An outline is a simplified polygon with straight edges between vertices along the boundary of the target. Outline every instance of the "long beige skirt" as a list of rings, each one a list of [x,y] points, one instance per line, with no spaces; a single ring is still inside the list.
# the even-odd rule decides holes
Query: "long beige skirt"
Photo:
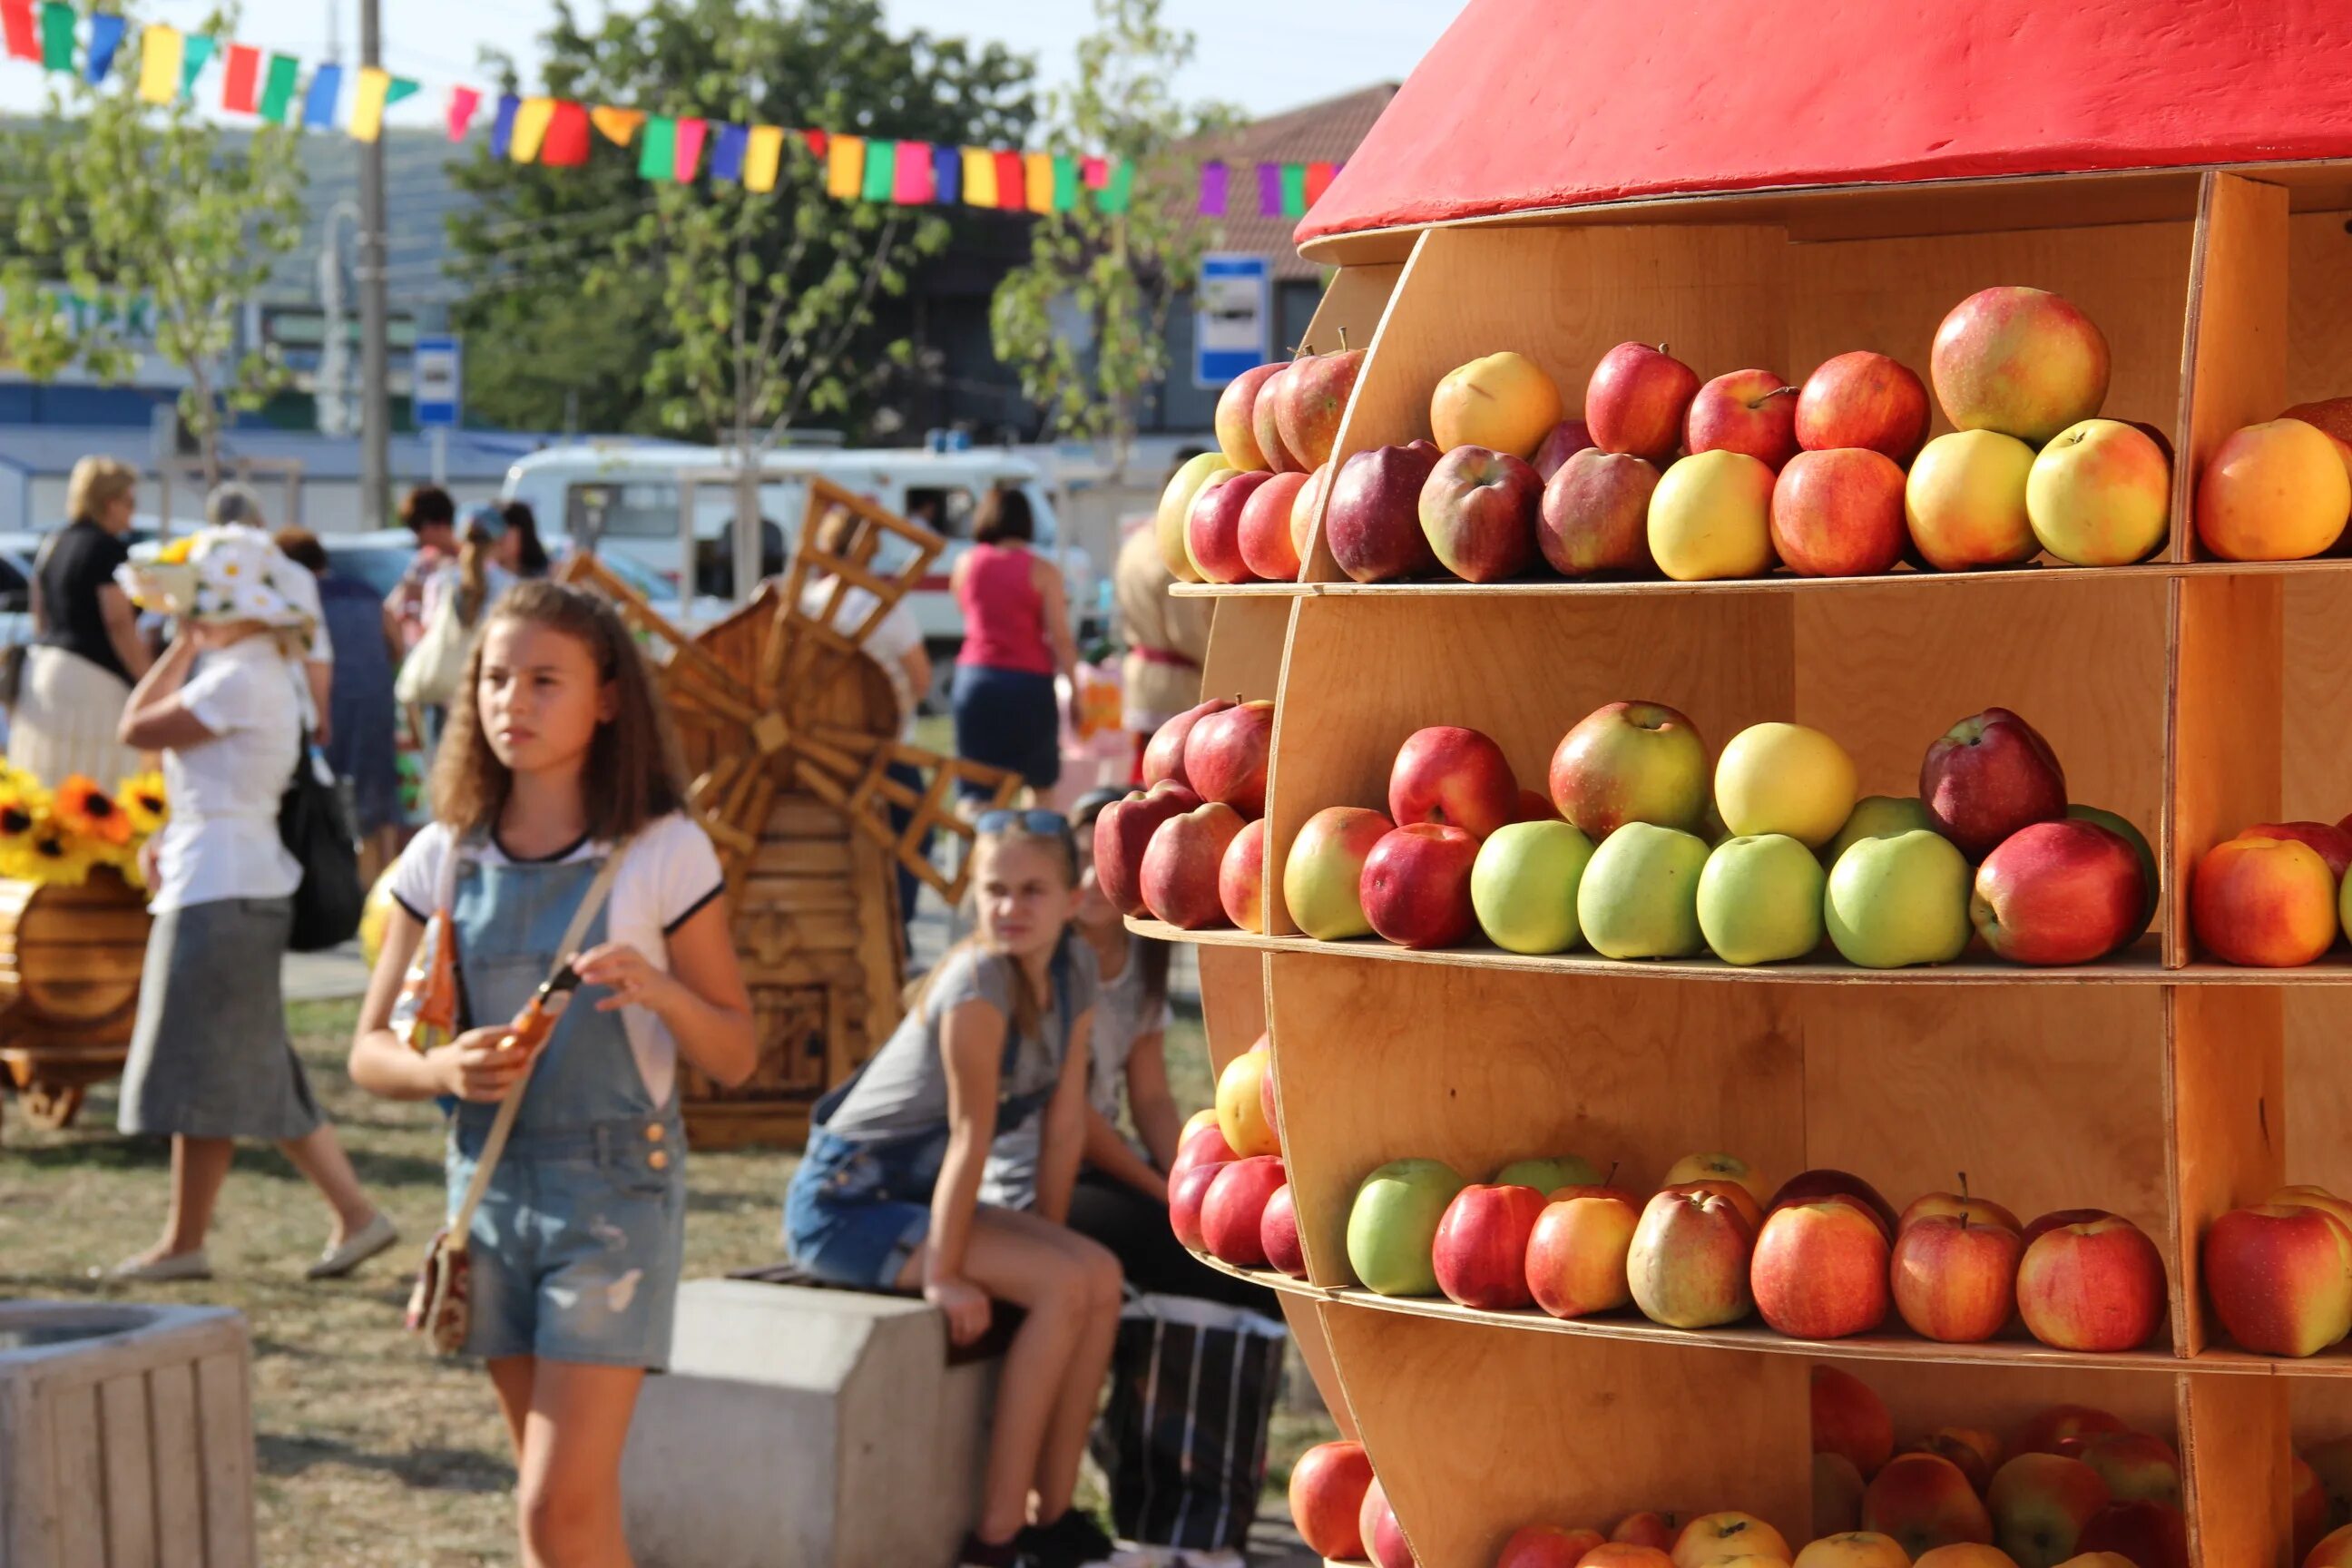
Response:
[[[27,648],[18,702],[9,716],[7,759],[51,789],[78,773],[108,789],[144,770],[144,755],[118,742],[117,732],[131,688],[119,677],[78,655],[57,648],[36,647]]]

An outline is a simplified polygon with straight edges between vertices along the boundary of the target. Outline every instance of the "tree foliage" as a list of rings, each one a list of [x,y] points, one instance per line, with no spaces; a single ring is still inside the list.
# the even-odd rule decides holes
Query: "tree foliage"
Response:
[[[300,240],[303,177],[292,129],[273,126],[231,132],[204,118],[191,97],[155,106],[138,97],[136,50],[126,46],[103,80],[92,84],[80,73],[49,72],[42,119],[0,135],[0,161],[10,213],[10,254],[0,268],[0,333],[7,360],[36,380],[47,380],[77,363],[101,379],[122,380],[137,364],[140,337],[151,334],[155,352],[187,375],[178,409],[212,482],[219,476],[218,437],[234,412],[258,408],[283,380],[280,366],[258,350],[235,353],[238,315],[269,277],[273,262]],[[216,12],[199,31],[225,37],[234,30],[235,14]],[[60,309],[58,282],[88,308]]]

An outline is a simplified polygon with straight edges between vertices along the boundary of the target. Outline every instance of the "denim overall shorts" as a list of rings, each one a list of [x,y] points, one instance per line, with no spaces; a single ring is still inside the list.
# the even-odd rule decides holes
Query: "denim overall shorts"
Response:
[[[597,1011],[604,988],[582,987],[563,1011],[527,1083],[510,1138],[470,1229],[472,1312],[467,1352],[485,1357],[529,1355],[566,1362],[661,1370],[668,1361],[677,1287],[682,1268],[685,1146],[675,1087],[667,1104],[656,1105],[646,1089],[620,1014]],[[598,861],[484,865],[469,858],[459,868],[452,910],[467,1025],[476,1027],[518,1016],[547,976],[572,917],[600,870]],[[464,1192],[498,1108],[495,1104],[465,1102],[455,1108],[446,1161],[451,1207]],[[605,911],[599,911],[581,946],[583,952],[608,940]]]

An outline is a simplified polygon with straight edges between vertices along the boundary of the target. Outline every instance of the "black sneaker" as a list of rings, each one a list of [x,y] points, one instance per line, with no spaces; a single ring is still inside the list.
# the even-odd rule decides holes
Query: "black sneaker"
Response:
[[[1012,1541],[1000,1543],[984,1542],[975,1533],[968,1532],[957,1555],[956,1568],[1039,1568],[1033,1557],[1024,1547],[1022,1535],[1018,1535]]]
[[[1074,1507],[1048,1524],[1028,1526],[1014,1538],[1014,1545],[1034,1557],[1039,1568],[1084,1568],[1109,1563],[1116,1550],[1115,1542],[1085,1513]]]

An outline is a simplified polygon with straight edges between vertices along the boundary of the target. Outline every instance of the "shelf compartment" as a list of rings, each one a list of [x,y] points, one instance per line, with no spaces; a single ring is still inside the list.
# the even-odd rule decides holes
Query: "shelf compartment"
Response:
[[[2153,561],[2115,567],[2079,567],[2044,560],[2004,569],[1951,573],[1900,569],[1872,577],[1801,577],[1789,574],[1687,583],[1649,578],[1598,579],[1529,578],[1486,584],[1444,579],[1390,583],[1258,582],[1237,584],[1177,584],[1172,590],[1178,596],[1213,599],[1269,598],[1458,596],[1469,598],[1528,597],[1633,597],[1819,592],[1892,587],[1917,590],[1928,584],[2066,584],[2080,586],[2135,578],[2183,579],[2237,576],[2281,576],[2292,582],[2337,583],[2352,565],[2352,557],[2330,555],[2291,562]]]

